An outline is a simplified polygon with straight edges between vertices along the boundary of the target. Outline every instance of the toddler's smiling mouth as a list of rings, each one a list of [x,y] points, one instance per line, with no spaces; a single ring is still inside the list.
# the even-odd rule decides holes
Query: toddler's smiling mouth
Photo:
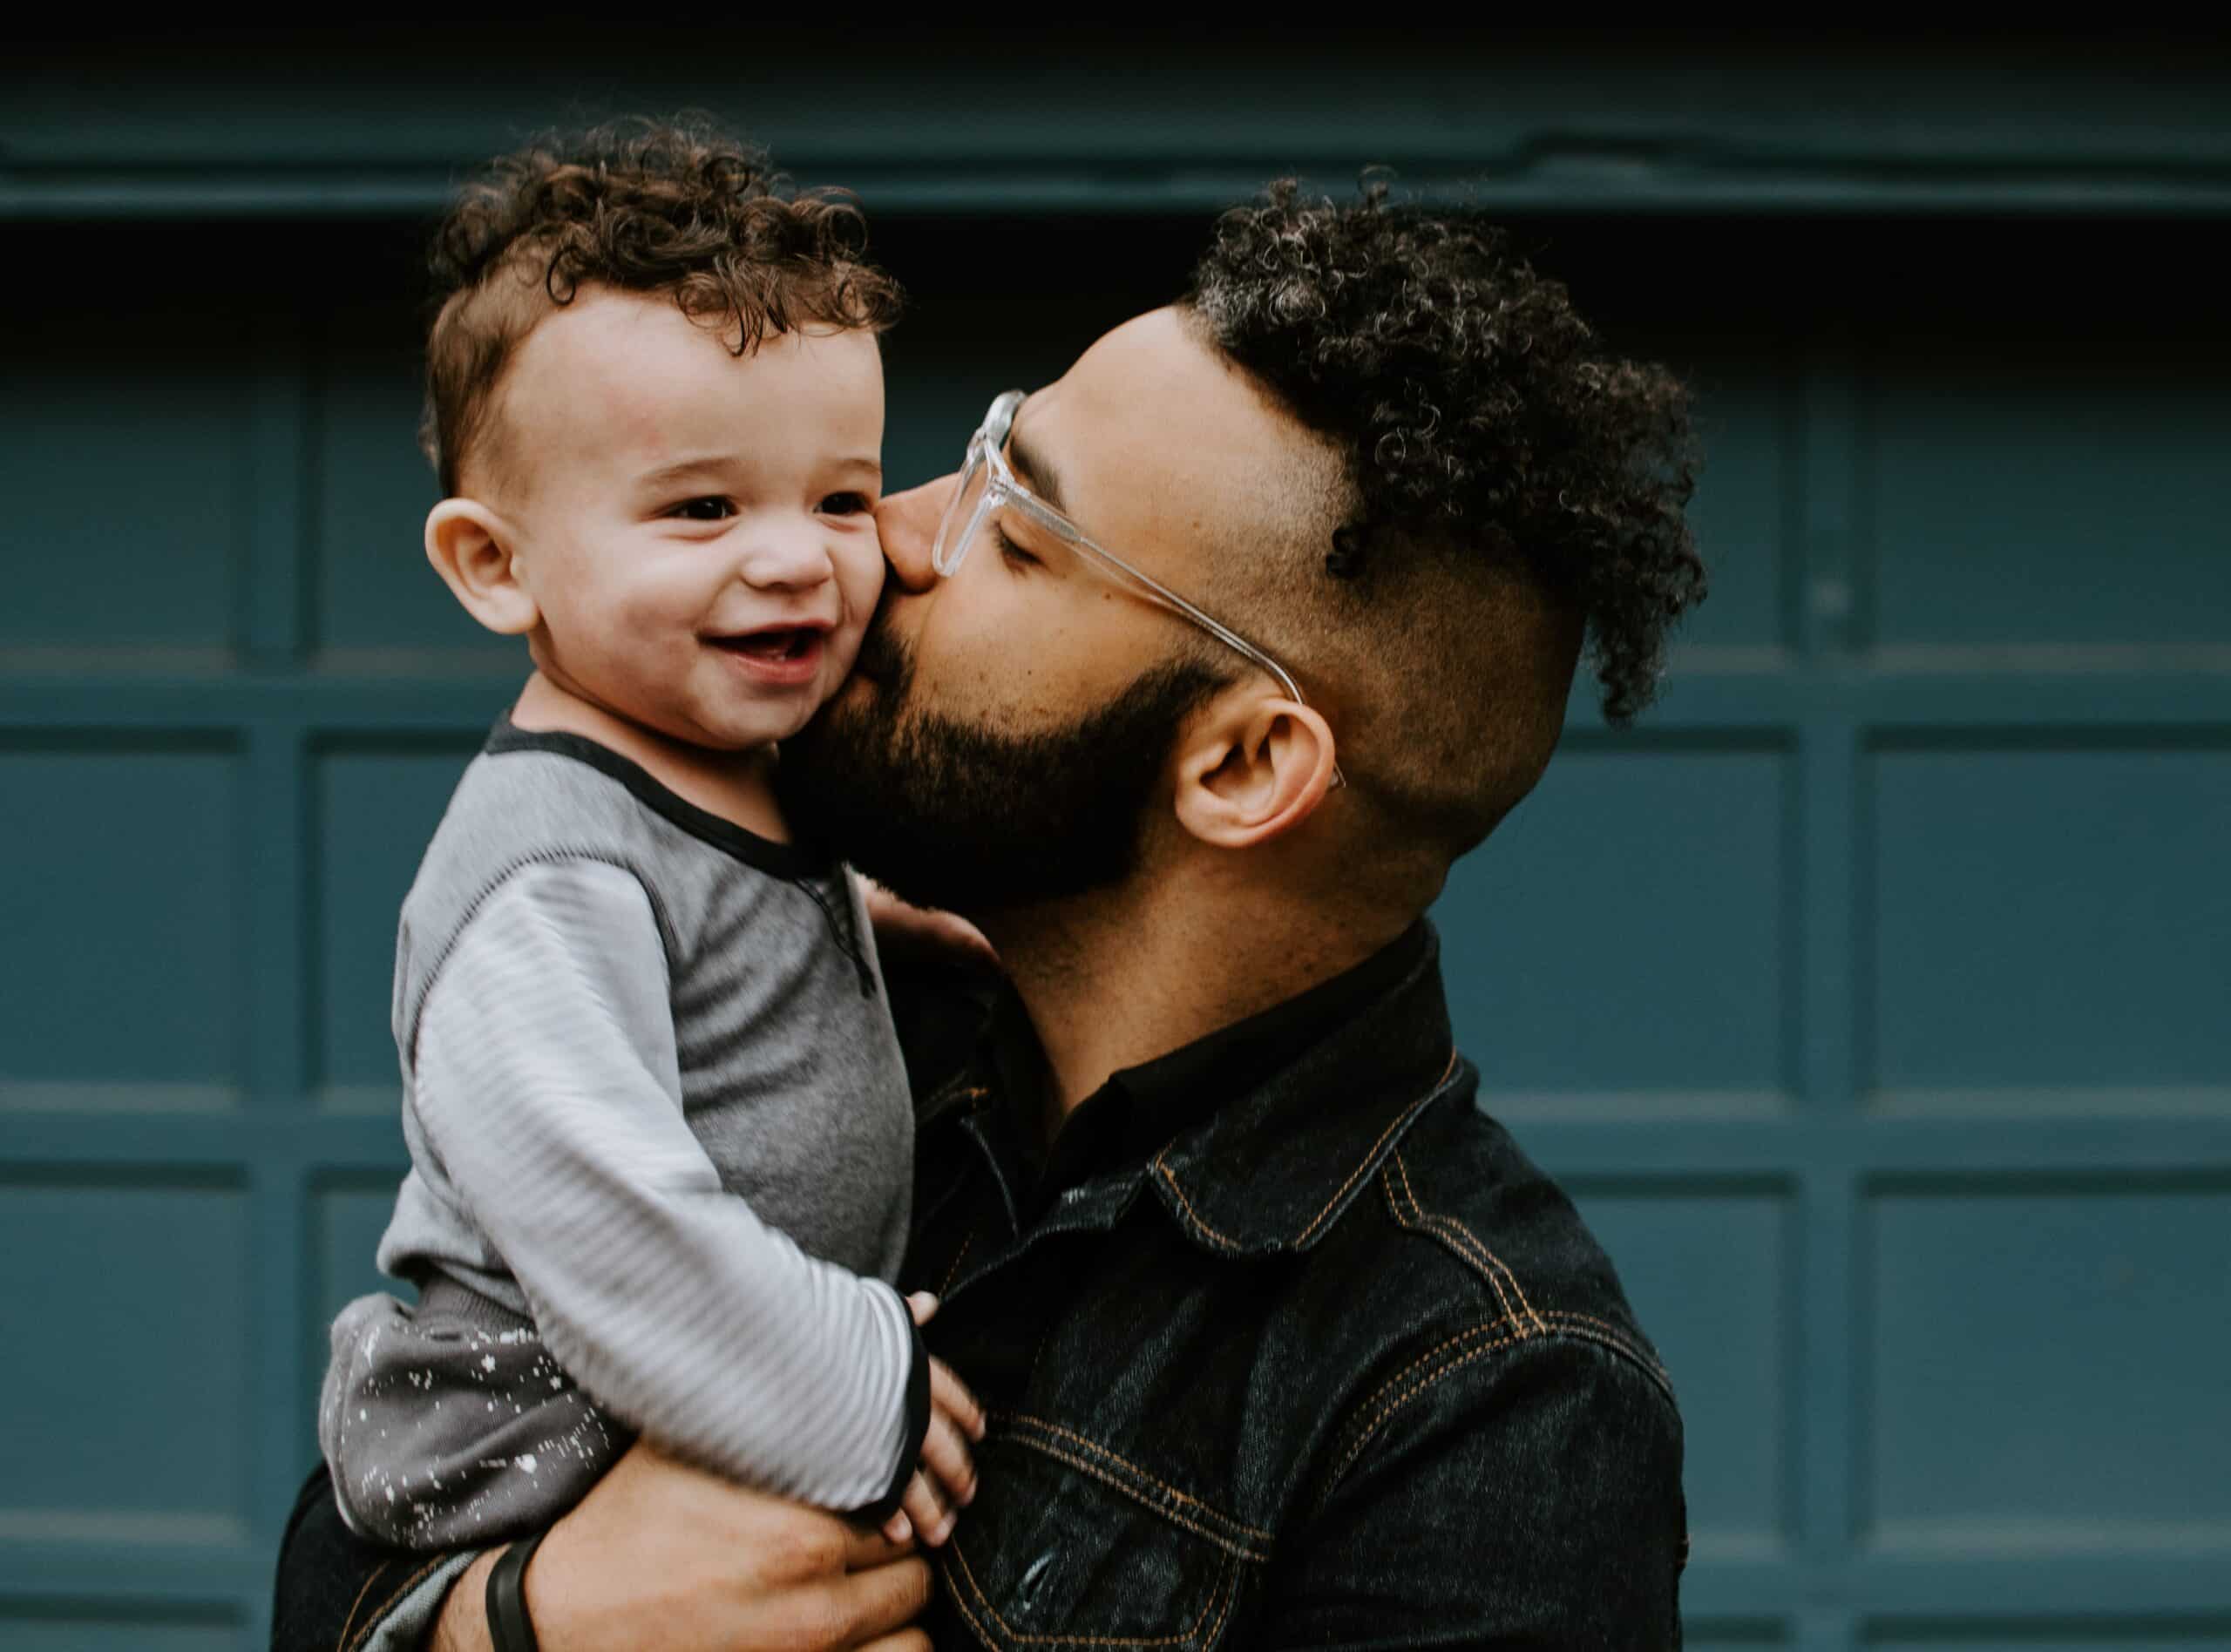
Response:
[[[817,621],[800,625],[768,626],[741,634],[706,636],[706,643],[728,656],[754,677],[773,685],[788,686],[810,682],[817,677],[829,627]]]

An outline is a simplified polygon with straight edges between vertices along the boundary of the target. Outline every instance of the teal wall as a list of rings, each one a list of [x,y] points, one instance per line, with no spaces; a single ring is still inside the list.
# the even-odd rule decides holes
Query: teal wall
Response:
[[[385,1005],[395,907],[449,786],[521,667],[463,620],[416,548],[431,483],[413,448],[417,222],[457,166],[570,111],[706,105],[755,128],[805,178],[858,186],[917,309],[890,345],[893,478],[942,470],[993,390],[1048,378],[1102,328],[1176,288],[1213,208],[1289,167],[1337,182],[1366,159],[1502,210],[1617,337],[1693,375],[1712,461],[1697,515],[1717,577],[1658,710],[1631,733],[1605,730],[1585,694],[1542,789],[1453,880],[1439,910],[1461,1031],[1496,1112],[1579,1195],[1673,1370],[1690,1423],[1691,1642],[1700,1647],[2178,1649],[2231,1643],[2231,534],[2225,523],[2231,342],[2215,244],[2231,209],[2231,70],[2186,47],[1449,40],[1427,56],[1367,40],[1264,52],[1231,41],[848,43],[833,59],[744,34],[681,43],[236,40],[47,46],[0,67],[0,224],[17,292],[0,319],[0,1644],[30,1649],[256,1646],[280,1520],[314,1451],[309,1415],[325,1317],[362,1287],[401,1160]]]

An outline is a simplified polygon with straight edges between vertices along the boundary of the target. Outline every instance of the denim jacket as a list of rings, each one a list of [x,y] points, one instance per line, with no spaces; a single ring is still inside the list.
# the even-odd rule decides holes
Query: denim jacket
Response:
[[[976,1389],[990,1414],[976,1497],[936,1561],[940,1585],[927,1625],[937,1645],[1053,1652],[1295,1646],[1677,1648],[1678,1577],[1686,1554],[1679,1420],[1669,1380],[1628,1307],[1612,1268],[1563,1193],[1477,1106],[1477,1073],[1454,1052],[1434,938],[1422,924],[1369,965],[1259,1019],[1284,1029],[1269,1039],[1227,1028],[1210,1060],[1196,1047],[1110,1081],[1129,1090],[1128,1116],[1083,1163],[1033,1176],[1009,1072],[987,1054],[933,1089],[919,1107],[915,1222],[903,1283],[941,1295],[925,1340]],[[275,1645],[329,1646],[318,1601],[361,1601],[366,1563],[311,1486],[282,1557]]]
[[[986,1401],[993,1425],[978,1454],[980,1489],[941,1555],[932,1636],[939,1645],[1023,1649],[1484,1646],[1659,1648],[1678,1645],[1678,1579],[1685,1554],[1680,1425],[1669,1382],[1604,1256],[1563,1195],[1477,1107],[1476,1072],[1454,1053],[1435,940],[1423,924],[1366,966],[1384,985],[1358,1005],[1324,989],[1238,1093],[1174,1099],[1152,1068],[1125,1075],[1134,1091],[1198,1116],[1149,1153],[1108,1152],[1098,1172],[1044,1197],[1017,1183],[1014,1119],[993,1064],[979,1063],[926,1100],[918,1140],[918,1215],[904,1283],[942,1297],[925,1338]],[[1180,1052],[1189,1079],[1217,1066]]]

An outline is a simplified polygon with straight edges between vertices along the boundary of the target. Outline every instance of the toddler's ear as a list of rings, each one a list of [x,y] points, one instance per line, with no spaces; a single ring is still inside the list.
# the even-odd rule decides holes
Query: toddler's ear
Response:
[[[516,555],[512,526],[485,506],[471,499],[452,497],[438,502],[428,514],[424,540],[430,562],[465,608],[484,626],[500,634],[522,634],[532,629],[539,619],[539,606],[523,582]]]

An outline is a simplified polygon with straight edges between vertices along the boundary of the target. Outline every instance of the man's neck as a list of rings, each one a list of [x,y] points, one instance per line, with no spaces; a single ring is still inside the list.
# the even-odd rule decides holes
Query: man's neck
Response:
[[[1048,1140],[1068,1114],[1116,1073],[1160,1057],[1285,1001],[1362,962],[1399,937],[1415,914],[1360,915],[1318,910],[1297,900],[1291,889],[1193,888],[1171,878],[1157,882],[1144,900],[1102,895],[984,922],[1043,1047],[1048,1080],[1044,1121]]]
[[[618,715],[539,669],[528,680],[511,714],[513,725],[526,731],[569,733],[586,738],[637,764],[661,785],[688,802],[754,835],[775,842],[787,842],[790,835],[772,792],[774,748],[770,745],[742,751],[713,750],[678,741]]]

